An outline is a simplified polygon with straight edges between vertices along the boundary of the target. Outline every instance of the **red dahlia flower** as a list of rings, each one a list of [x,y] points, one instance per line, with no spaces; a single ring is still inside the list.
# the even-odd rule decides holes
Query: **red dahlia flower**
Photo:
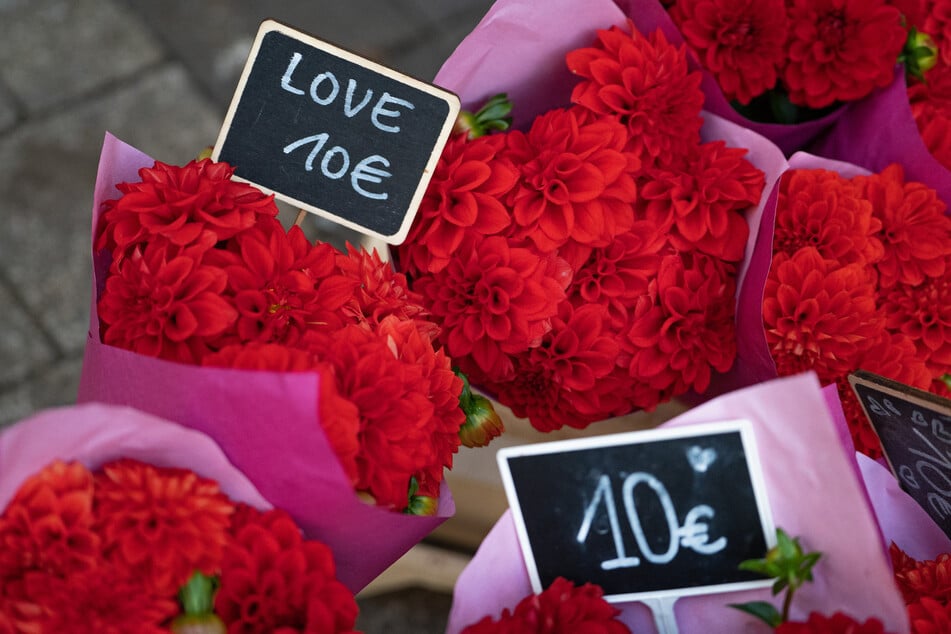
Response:
[[[804,247],[790,257],[780,254],[774,256],[765,285],[763,309],[767,343],[780,375],[784,376],[811,369],[816,372],[823,383],[830,383],[839,376],[855,369],[858,356],[871,340],[877,340],[884,327],[884,318],[876,308],[874,284],[866,267],[861,264],[840,265],[825,258],[813,247]]]
[[[521,177],[510,198],[513,226],[509,234],[517,239],[528,238],[542,251],[552,251],[570,241],[589,246],[605,246],[619,234],[629,229],[631,222],[630,206],[637,195],[632,173],[641,166],[638,157],[624,151],[627,137],[624,127],[611,117],[589,118],[581,109],[555,109],[536,118],[528,132],[513,131],[507,135],[511,158],[518,167]]]
[[[603,590],[598,586],[589,583],[578,586],[559,576],[543,593],[526,597],[520,601],[513,611],[504,610],[499,620],[495,621],[489,616],[476,623],[465,628],[461,634],[571,634],[593,632],[601,634],[630,634],[630,629],[616,618],[621,612],[603,599]]]
[[[711,72],[728,100],[736,100],[743,104],[773,88],[777,81],[779,71],[785,60],[785,44],[788,26],[784,0],[680,0],[671,8],[670,13],[689,47],[696,53],[704,67]]]
[[[225,163],[216,163],[205,159],[200,161],[193,161],[182,167],[156,162],[153,167],[139,169],[140,182],[119,184],[120,198],[107,203],[96,245],[97,250],[107,249],[114,250],[113,259],[119,259],[137,243],[148,242],[162,236],[179,247],[202,242],[210,246],[252,226],[259,217],[277,217],[278,210],[271,195],[267,195],[252,185],[232,180],[234,169]]]
[[[784,622],[775,628],[775,634],[886,634],[882,622],[876,618],[871,618],[861,623],[852,617],[840,612],[836,612],[831,616],[826,616],[816,612],[811,612],[806,622]]]
[[[735,289],[734,270],[730,266],[699,253],[688,254],[666,256],[662,261],[657,279],[648,295],[640,297],[634,309],[632,325],[622,344],[630,357],[628,369],[630,378],[656,392],[656,396],[647,402],[640,402],[636,405],[650,411],[659,403],[691,389],[702,393],[709,385],[712,369],[723,373],[730,368],[735,358],[736,348],[734,316]]]
[[[942,276],[926,277],[917,285],[899,283],[879,296],[886,316],[887,327],[907,335],[916,345],[920,359],[928,365],[936,377],[951,371],[951,256],[947,256]]]
[[[98,304],[103,343],[142,354],[187,363],[197,363],[208,350],[211,343],[235,322],[238,313],[222,296],[228,279],[221,269],[204,263],[200,257],[176,247],[165,240],[155,239],[143,247],[136,247],[128,257],[113,262]]]
[[[878,235],[882,226],[881,218],[873,215],[872,204],[862,196],[861,188],[834,171],[818,169],[789,170],[781,177],[772,252],[792,256],[802,248],[814,247],[822,257],[844,264],[877,262],[883,256],[883,247]]]
[[[721,140],[700,145],[679,161],[648,171],[639,179],[640,195],[636,209],[638,217],[645,219],[659,227],[669,227],[669,242],[680,251],[698,250],[722,260],[736,262],[742,260],[749,234],[749,228],[743,213],[759,202],[765,183],[765,174],[743,158],[748,150],[728,147]]]
[[[208,260],[227,273],[228,295],[237,310],[236,334],[227,336],[225,342],[248,341],[295,344],[306,331],[314,327],[331,329],[342,327],[344,320],[339,310],[351,299],[358,282],[335,272],[336,252],[332,245],[324,243],[311,244],[297,225],[286,231],[278,220],[261,220],[255,226],[235,237],[226,250],[218,249],[208,256]]]
[[[920,284],[926,276],[938,277],[944,274],[946,258],[951,252],[951,219],[945,215],[946,205],[939,199],[935,190],[919,182],[906,182],[901,165],[893,164],[880,173],[853,179],[867,198],[872,202],[873,214],[881,221],[882,229],[878,236],[884,247],[884,257],[876,264],[881,288],[888,288],[897,283]]]
[[[624,413],[629,405],[617,398],[625,392],[610,376],[615,370],[619,347],[609,327],[606,308],[597,304],[584,304],[576,308],[567,302],[562,302],[559,316],[552,319],[553,329],[544,336],[540,345],[514,358],[516,375],[508,382],[487,385],[489,390],[496,393],[499,401],[512,409],[516,416],[528,418],[533,426],[542,431],[549,431],[566,426],[583,428],[592,422],[611,416],[609,412]]]
[[[927,72],[927,81],[910,81],[907,89],[910,108],[923,142],[931,154],[946,167],[951,168],[951,61],[941,61],[933,68]],[[947,3],[950,12],[951,3]]]
[[[519,171],[507,156],[505,135],[489,135],[470,140],[463,134],[451,137],[442,153],[407,239],[397,250],[402,268],[411,274],[440,271],[461,250],[466,250],[466,236],[500,234],[511,222],[508,210],[502,202],[504,196],[515,186]]]
[[[352,594],[336,577],[336,569],[330,549],[322,543],[304,540],[299,529],[288,514],[280,510],[258,512],[243,506],[236,518],[232,539],[228,544],[221,567],[221,584],[215,599],[215,609],[227,626],[229,632],[242,633],[273,632],[283,634],[326,634],[349,633],[353,631],[358,609]]]
[[[700,114],[704,98],[700,87],[702,73],[689,71],[686,58],[686,46],[673,47],[659,30],[646,37],[639,33],[629,19],[627,33],[615,26],[608,30],[600,30],[594,46],[575,50],[567,54],[567,63],[570,71],[585,78],[573,88],[572,101],[599,115],[618,116],[629,130],[631,147],[646,165],[664,157],[680,155],[699,142],[699,133],[702,122]]]
[[[477,242],[469,252],[459,254],[439,273],[423,276],[416,283],[416,288],[426,299],[431,312],[441,325],[441,339],[450,355],[475,382],[480,382],[483,377],[498,381],[511,378],[513,371],[511,359],[506,355],[519,353],[539,343],[543,334],[549,330],[559,302],[565,298],[564,290],[569,280],[558,260],[551,256],[541,256],[533,249],[512,245],[505,237],[491,236]]]
[[[939,634],[951,632],[951,603],[938,601],[924,596],[919,602],[908,605],[908,613],[912,634]]]
[[[788,0],[789,32],[787,62],[783,71],[783,81],[794,104],[818,109],[843,101],[852,101],[868,95],[874,88],[886,86],[892,81],[897,58],[905,43],[906,35],[899,11],[884,0]]]
[[[169,630],[162,625],[176,615],[179,609],[174,592],[167,594],[154,594],[143,590],[141,580],[122,564],[112,564],[72,575],[65,579],[53,579],[46,585],[43,599],[44,615],[37,619],[38,632],[68,632],[72,634],[127,634],[132,632],[144,634],[166,634]]]
[[[928,598],[945,603],[951,602],[951,554],[945,553],[932,560],[920,561],[912,559],[892,542],[890,550],[896,581],[907,604],[913,604],[924,598]]]
[[[939,50],[940,62],[947,64],[951,63],[951,3],[947,0],[921,0],[926,6],[920,8],[917,12],[913,12],[911,24],[918,26],[920,30],[932,37]],[[929,72],[927,81],[931,82],[931,76]],[[903,0],[902,5],[909,0]]]
[[[30,573],[42,573],[44,579],[65,578],[84,570],[95,569],[99,564],[101,543],[93,528],[93,475],[79,462],[67,463],[56,461],[25,481],[0,516],[0,596],[16,596],[13,590]]]
[[[216,572],[220,563],[234,506],[220,490],[217,483],[185,469],[157,467],[133,460],[123,459],[104,465],[96,477],[95,506],[105,557],[116,565],[136,573],[138,580],[161,596],[174,596],[196,569],[210,576]]]

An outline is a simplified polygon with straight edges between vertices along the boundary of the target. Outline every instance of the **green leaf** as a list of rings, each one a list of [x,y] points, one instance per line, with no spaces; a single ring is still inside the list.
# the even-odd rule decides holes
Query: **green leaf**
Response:
[[[761,601],[754,601],[741,604],[729,604],[729,606],[758,618],[763,621],[773,629],[782,623],[782,617],[778,610],[770,603]]]

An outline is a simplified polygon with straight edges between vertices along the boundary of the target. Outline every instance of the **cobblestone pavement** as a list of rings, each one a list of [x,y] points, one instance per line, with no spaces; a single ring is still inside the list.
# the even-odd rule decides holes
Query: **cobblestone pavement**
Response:
[[[181,164],[214,141],[260,21],[268,16],[419,78],[430,81],[446,57],[487,11],[491,0],[291,0],[265,3],[248,0],[207,0],[203,2],[136,0],[0,0],[0,262],[0,305],[4,306],[0,339],[0,425],[24,418],[40,409],[74,402],[88,324],[90,257],[90,207],[102,138],[107,131],[159,160]],[[442,632],[450,597],[419,590],[409,590],[361,600],[362,616],[358,626],[365,632]]]

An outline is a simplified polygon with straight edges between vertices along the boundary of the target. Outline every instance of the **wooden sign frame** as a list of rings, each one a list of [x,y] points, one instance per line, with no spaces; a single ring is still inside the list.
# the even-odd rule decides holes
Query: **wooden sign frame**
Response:
[[[775,545],[775,532],[751,421],[739,419],[712,423],[608,435],[504,448],[497,453],[498,463],[532,586],[536,594],[544,589],[536,558],[536,548],[524,514],[512,468],[512,461],[524,458],[551,455],[563,456],[578,451],[601,451],[606,448],[643,447],[655,443],[689,440],[696,437],[701,447],[704,438],[738,434],[754,500],[756,521],[762,538],[762,549],[747,553],[740,559],[761,558]],[[772,581],[736,569],[736,576],[748,579],[710,585],[661,588],[639,591],[635,588],[623,592],[605,591],[605,599],[611,602],[645,601],[652,604],[663,603],[672,621],[672,602],[682,596],[728,592],[768,587]],[[686,524],[690,521],[680,519],[684,513],[691,515],[694,510],[678,509],[677,521]],[[582,534],[576,525],[570,531]],[[598,580],[576,579],[576,583]],[[659,490],[654,483],[648,483],[655,491]],[[631,465],[631,471],[637,471],[638,465]],[[556,475],[550,474],[552,481],[557,482]],[[677,539],[671,530],[670,540]],[[736,509],[719,509],[725,513]],[[687,466],[698,472],[696,465]],[[587,516],[580,528],[588,521]]]
[[[211,155],[213,160],[231,163],[237,179],[248,182],[298,208],[394,245],[404,242],[461,107],[455,94],[411,77],[275,21],[265,19],[259,29]],[[294,54],[278,56],[291,48]]]

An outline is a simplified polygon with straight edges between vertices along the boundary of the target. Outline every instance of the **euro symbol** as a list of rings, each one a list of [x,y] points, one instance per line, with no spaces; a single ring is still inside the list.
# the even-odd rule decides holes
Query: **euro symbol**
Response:
[[[727,542],[726,538],[722,536],[713,543],[709,543],[709,527],[707,523],[698,521],[703,518],[711,518],[715,515],[713,509],[707,505],[698,505],[690,510],[687,515],[683,526],[678,531],[681,546],[691,549],[700,554],[711,555],[724,549]]]

